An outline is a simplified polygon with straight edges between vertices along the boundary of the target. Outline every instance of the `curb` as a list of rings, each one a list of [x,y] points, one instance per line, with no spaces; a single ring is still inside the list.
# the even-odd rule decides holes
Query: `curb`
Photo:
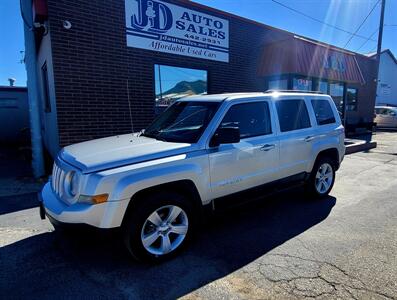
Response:
[[[360,142],[349,145],[346,146],[345,154],[347,155],[350,154],[358,152],[364,151],[378,147],[377,146],[377,142],[373,141],[369,142]]]

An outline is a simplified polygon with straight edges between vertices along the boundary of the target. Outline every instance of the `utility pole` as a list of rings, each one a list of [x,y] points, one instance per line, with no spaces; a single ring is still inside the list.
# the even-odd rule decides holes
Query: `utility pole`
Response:
[[[381,7],[380,23],[379,28],[378,37],[377,52],[376,56],[377,66],[376,73],[376,77],[375,100],[377,95],[378,84],[379,78],[378,80],[379,75],[380,59],[382,48],[383,29],[384,27],[384,15],[386,0],[382,0]]]

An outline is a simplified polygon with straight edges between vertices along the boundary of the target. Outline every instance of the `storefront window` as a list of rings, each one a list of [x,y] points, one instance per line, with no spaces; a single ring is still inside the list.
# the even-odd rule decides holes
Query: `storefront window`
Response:
[[[312,90],[312,81],[311,79],[305,78],[294,77],[293,80],[293,90],[310,91]]]
[[[317,83],[316,89],[314,90],[319,91],[325,94],[328,94],[328,82],[324,80],[318,80]]]
[[[349,111],[357,111],[357,89],[353,88],[347,88],[347,105],[346,109]]]
[[[156,112],[160,112],[176,100],[183,97],[192,95],[205,94],[207,93],[207,71],[203,70],[192,69],[161,65],[155,65],[155,93],[156,97],[155,101],[156,105]]]
[[[341,112],[343,112],[343,99],[344,87],[342,83],[330,83],[330,95],[333,99],[336,105],[337,109]]]
[[[268,85],[268,89],[271,90],[287,90],[288,88],[288,80],[286,79],[275,79],[273,80],[269,80]]]

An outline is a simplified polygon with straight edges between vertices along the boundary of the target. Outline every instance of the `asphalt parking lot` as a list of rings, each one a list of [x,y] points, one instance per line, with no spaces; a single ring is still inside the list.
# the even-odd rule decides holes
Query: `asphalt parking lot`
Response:
[[[18,188],[0,191],[0,299],[23,298],[37,299],[56,298],[87,298],[172,299],[181,297],[188,299],[293,299],[309,298],[330,299],[397,299],[397,132],[379,132],[375,137],[379,148],[350,155],[345,158],[339,171],[333,191],[327,199],[309,202],[298,189],[286,192],[215,215],[201,230],[201,234],[183,255],[160,265],[150,266],[137,263],[130,259],[115,235],[80,234],[66,236],[55,233],[49,222],[39,220],[34,191],[37,186],[27,183],[28,189]],[[0,163],[1,177],[0,183],[9,182],[5,175],[8,168],[4,160]]]

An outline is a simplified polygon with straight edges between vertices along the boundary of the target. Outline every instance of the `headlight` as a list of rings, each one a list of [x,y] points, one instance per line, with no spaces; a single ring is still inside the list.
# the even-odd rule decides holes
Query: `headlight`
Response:
[[[75,171],[71,171],[66,175],[65,182],[65,191],[70,195],[68,196],[74,197],[78,194],[79,190],[80,180],[80,174]]]

